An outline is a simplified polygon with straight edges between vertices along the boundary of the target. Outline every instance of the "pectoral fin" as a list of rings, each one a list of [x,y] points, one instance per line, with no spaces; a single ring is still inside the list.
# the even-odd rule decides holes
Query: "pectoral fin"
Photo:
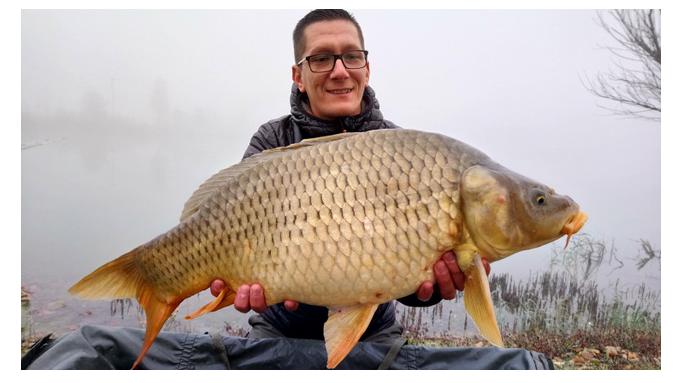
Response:
[[[223,289],[220,293],[215,299],[197,310],[189,315],[185,316],[185,319],[189,320],[197,318],[205,314],[219,310],[225,307],[233,304],[236,294],[229,289]]]
[[[328,357],[327,368],[331,369],[336,367],[346,356],[356,344],[367,328],[379,304],[366,304],[339,308],[332,308],[329,313],[329,317],[324,326],[324,336],[326,349]]]
[[[488,283],[488,279],[479,254],[476,254],[473,259],[473,266],[466,276],[464,295],[464,303],[467,311],[483,336],[492,344],[500,347],[504,347],[500,331],[498,327],[491,295]]]

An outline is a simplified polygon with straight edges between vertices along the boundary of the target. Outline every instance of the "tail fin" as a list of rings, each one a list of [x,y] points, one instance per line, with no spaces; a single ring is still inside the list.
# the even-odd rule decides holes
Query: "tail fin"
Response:
[[[100,267],[82,279],[69,289],[69,292],[82,298],[91,299],[124,298],[131,298],[138,297],[145,284],[144,280],[140,272],[136,267],[135,262],[136,257],[143,252],[142,245],[112,261]]]
[[[144,337],[144,342],[141,350],[136,360],[130,369],[135,369],[143,359],[148,349],[152,346],[155,339],[161,330],[164,324],[176,308],[181,303],[182,299],[177,299],[169,303],[162,300],[155,295],[152,289],[146,289],[138,298],[139,303],[143,306],[146,314],[146,331]]]
[[[125,298],[136,298],[146,313],[146,331],[142,348],[138,357],[132,366],[132,370],[142,361],[144,356],[154,341],[166,321],[181,302],[181,296],[171,300],[164,299],[157,294],[154,287],[146,282],[141,272],[136,265],[136,259],[145,251],[142,245],[104,265],[85,277],[70,288],[69,292],[80,297],[90,299]]]

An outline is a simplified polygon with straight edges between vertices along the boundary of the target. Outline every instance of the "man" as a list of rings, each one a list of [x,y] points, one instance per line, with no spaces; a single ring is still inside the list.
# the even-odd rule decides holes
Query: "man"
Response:
[[[299,21],[293,35],[295,62],[292,68],[291,114],[271,121],[261,126],[252,138],[243,158],[271,148],[289,145],[305,139],[335,134],[347,131],[356,132],[378,129],[399,128],[390,121],[384,120],[374,93],[368,85],[370,70],[361,29],[357,21],[345,10],[314,10]],[[253,310],[261,314],[252,316],[248,322],[253,326],[248,336],[253,338],[280,337],[323,339],[323,325],[327,319],[327,309],[291,301],[267,307],[262,288],[259,284],[239,286],[234,303],[235,308],[243,313]],[[463,290],[464,276],[457,265],[454,253],[446,252],[434,266],[436,285],[429,281],[424,282],[415,294],[398,300],[407,306],[429,306],[437,303],[442,299],[454,299],[457,290]],[[390,302],[379,306],[361,340],[383,343],[391,343],[400,338],[403,330],[395,320],[395,308]],[[216,297],[225,285],[221,279],[211,283],[211,291]],[[484,265],[489,273],[488,263],[484,261]]]

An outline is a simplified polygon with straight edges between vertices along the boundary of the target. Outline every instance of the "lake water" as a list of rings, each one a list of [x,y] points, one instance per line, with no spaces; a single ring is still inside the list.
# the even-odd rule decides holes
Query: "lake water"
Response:
[[[109,301],[85,301],[71,297],[66,290],[81,277],[107,261],[150,239],[175,225],[184,202],[199,183],[226,164],[238,161],[242,153],[224,151],[225,143],[238,140],[248,142],[248,133],[233,134],[212,125],[195,124],[206,135],[187,134],[182,121],[176,129],[165,130],[155,124],[136,124],[124,119],[109,118],[89,120],[88,116],[67,114],[46,119],[28,115],[24,119],[22,138],[22,284],[31,294],[31,326],[41,333],[52,332],[60,334],[84,324],[104,324],[116,326],[141,326],[144,318],[135,306],[113,316]],[[627,288],[644,283],[652,290],[661,288],[658,263],[652,263],[639,272],[633,267],[640,250],[638,241],[611,230],[602,235],[590,232],[591,236],[617,248],[616,257],[610,257],[609,247],[597,276],[603,291],[616,282]],[[246,329],[248,316],[230,308],[189,322],[180,318],[211,300],[211,296],[207,292],[189,299],[180,307],[179,318],[168,325],[169,329],[183,331],[223,331],[228,326],[234,329]],[[493,265],[494,273],[509,273],[518,279],[548,268],[554,249],[562,249],[564,240],[553,244],[521,253]],[[465,314],[461,303],[444,302],[441,315],[433,315],[434,321],[427,329],[433,334],[463,329]],[[595,225],[597,217],[616,212],[591,210],[584,206]],[[652,243],[659,243],[658,233],[652,231],[647,234]],[[621,260],[625,267],[611,271],[620,264],[614,258]],[[646,201],[655,207],[656,201]]]

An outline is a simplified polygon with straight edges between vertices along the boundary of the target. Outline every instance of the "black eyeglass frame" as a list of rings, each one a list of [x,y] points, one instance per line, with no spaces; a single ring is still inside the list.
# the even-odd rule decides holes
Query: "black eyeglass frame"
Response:
[[[342,62],[343,66],[347,69],[359,69],[363,68],[367,65],[368,61],[368,55],[369,51],[365,50],[352,50],[339,54],[331,54],[321,53],[308,56],[305,57],[296,64],[298,66],[302,64],[305,60],[308,64],[310,70],[314,73],[324,73],[329,72],[333,70],[338,59]],[[317,56],[332,56],[333,58],[332,64],[331,68],[327,70],[315,71],[311,68],[311,63],[310,59]],[[364,64],[359,67],[348,67],[343,58],[346,55],[354,52],[364,52]]]

